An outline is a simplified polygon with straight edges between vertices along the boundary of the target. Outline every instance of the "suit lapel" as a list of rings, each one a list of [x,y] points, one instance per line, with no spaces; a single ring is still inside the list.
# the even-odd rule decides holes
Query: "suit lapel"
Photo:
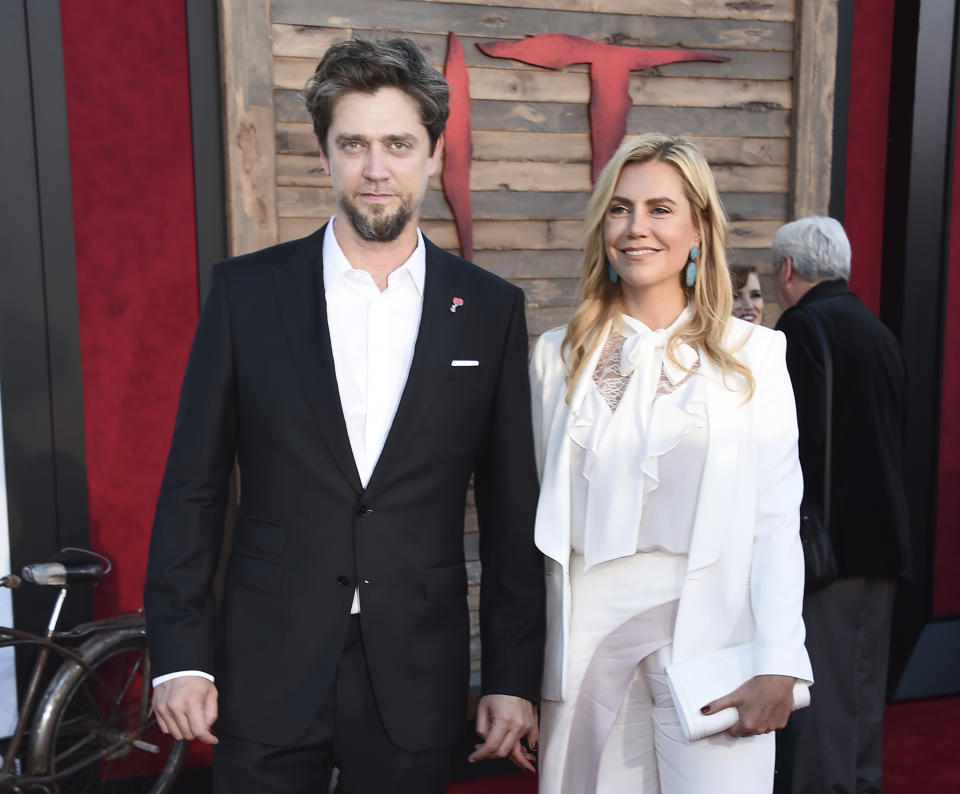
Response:
[[[325,226],[303,241],[291,259],[273,268],[273,277],[277,295],[279,312],[298,376],[308,404],[315,416],[321,433],[336,463],[353,489],[360,494],[362,488],[346,430],[336,377],[328,325],[322,271],[322,246]]]
[[[416,442],[417,426],[437,394],[437,380],[447,373],[456,350],[470,302],[469,296],[465,295],[452,258],[424,237],[426,249],[426,266],[422,312],[411,365],[403,392],[393,421],[380,456],[370,478],[367,489],[368,494],[380,487],[386,475],[401,460],[408,445]],[[449,311],[454,297],[464,298],[464,307],[455,312]]]

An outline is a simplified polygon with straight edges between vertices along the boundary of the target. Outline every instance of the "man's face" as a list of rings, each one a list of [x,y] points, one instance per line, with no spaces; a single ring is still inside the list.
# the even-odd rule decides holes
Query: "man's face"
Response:
[[[355,233],[364,241],[387,242],[395,240],[411,223],[416,224],[429,177],[436,172],[441,162],[442,137],[432,154],[428,134],[420,119],[416,102],[400,89],[385,86],[372,94],[353,92],[345,95],[335,103],[332,120],[321,156],[330,176],[339,212],[347,216]]]
[[[782,310],[785,310],[792,307],[795,302],[793,298],[787,282],[788,268],[788,258],[786,257],[774,266],[774,273],[773,280],[775,297]]]

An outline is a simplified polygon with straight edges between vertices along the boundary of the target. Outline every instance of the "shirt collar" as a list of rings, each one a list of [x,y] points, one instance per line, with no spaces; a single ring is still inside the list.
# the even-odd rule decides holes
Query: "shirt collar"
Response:
[[[354,269],[342,250],[334,233],[334,224],[336,220],[335,216],[330,219],[325,229],[322,249],[324,290],[328,291],[343,275]],[[423,295],[426,265],[426,252],[421,230],[417,228],[417,246],[408,258],[388,276],[388,285],[404,273],[408,274],[419,295]]]

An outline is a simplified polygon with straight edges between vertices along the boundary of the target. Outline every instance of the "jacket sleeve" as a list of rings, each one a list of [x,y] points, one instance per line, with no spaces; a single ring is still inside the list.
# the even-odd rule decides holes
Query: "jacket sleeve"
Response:
[[[480,554],[482,570],[480,605],[480,627],[482,650],[482,690],[484,694],[510,694],[534,701],[539,698],[544,642],[544,573],[542,557],[534,543],[534,526],[538,488],[532,429],[530,389],[527,374],[528,342],[522,292],[516,289],[510,313],[502,357],[484,441],[475,464],[474,480],[480,532]]]
[[[813,680],[810,665],[803,643],[805,636],[802,613],[804,579],[803,554],[799,536],[799,509],[803,488],[803,483],[797,450],[797,424],[793,392],[785,361],[785,338],[778,332],[762,363],[754,372],[756,386],[753,398],[758,449],[757,462],[757,491],[753,557],[751,569],[751,604],[756,626],[755,644],[756,652],[754,673],[790,675],[808,681]]]
[[[211,290],[200,317],[184,377],[172,443],[159,494],[151,538],[144,597],[151,659],[154,677],[178,671],[193,670],[215,673],[215,605],[211,587],[222,543],[224,518],[237,442],[237,402],[227,277],[222,263],[214,268]]]
[[[794,393],[799,427],[799,457],[804,476],[806,500],[821,504],[823,499],[824,462],[825,392],[823,355],[816,330],[801,308],[795,308],[783,315],[778,327],[786,337],[786,362]]]

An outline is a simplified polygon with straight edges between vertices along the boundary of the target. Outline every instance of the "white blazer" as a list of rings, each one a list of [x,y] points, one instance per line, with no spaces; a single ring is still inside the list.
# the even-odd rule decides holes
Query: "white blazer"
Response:
[[[785,338],[782,333],[730,318],[724,344],[755,376],[755,392],[746,403],[744,390],[727,388],[719,368],[703,355],[697,377],[706,378],[708,437],[706,457],[699,492],[690,495],[698,500],[689,552],[687,574],[681,593],[673,641],[673,659],[678,661],[753,640],[755,649],[753,674],[781,674],[812,682],[812,673],[804,642],[805,633],[801,615],[804,579],[803,554],[798,533],[802,480],[797,448],[797,425],[793,391],[785,363]],[[562,327],[543,333],[536,346],[530,363],[536,448],[541,487],[535,532],[537,545],[546,557],[547,627],[543,698],[564,700],[570,613],[570,416],[560,349],[566,328]],[[570,403],[578,406],[590,385],[600,351],[598,346],[577,385]],[[728,374],[726,382],[735,387],[743,380]]]

